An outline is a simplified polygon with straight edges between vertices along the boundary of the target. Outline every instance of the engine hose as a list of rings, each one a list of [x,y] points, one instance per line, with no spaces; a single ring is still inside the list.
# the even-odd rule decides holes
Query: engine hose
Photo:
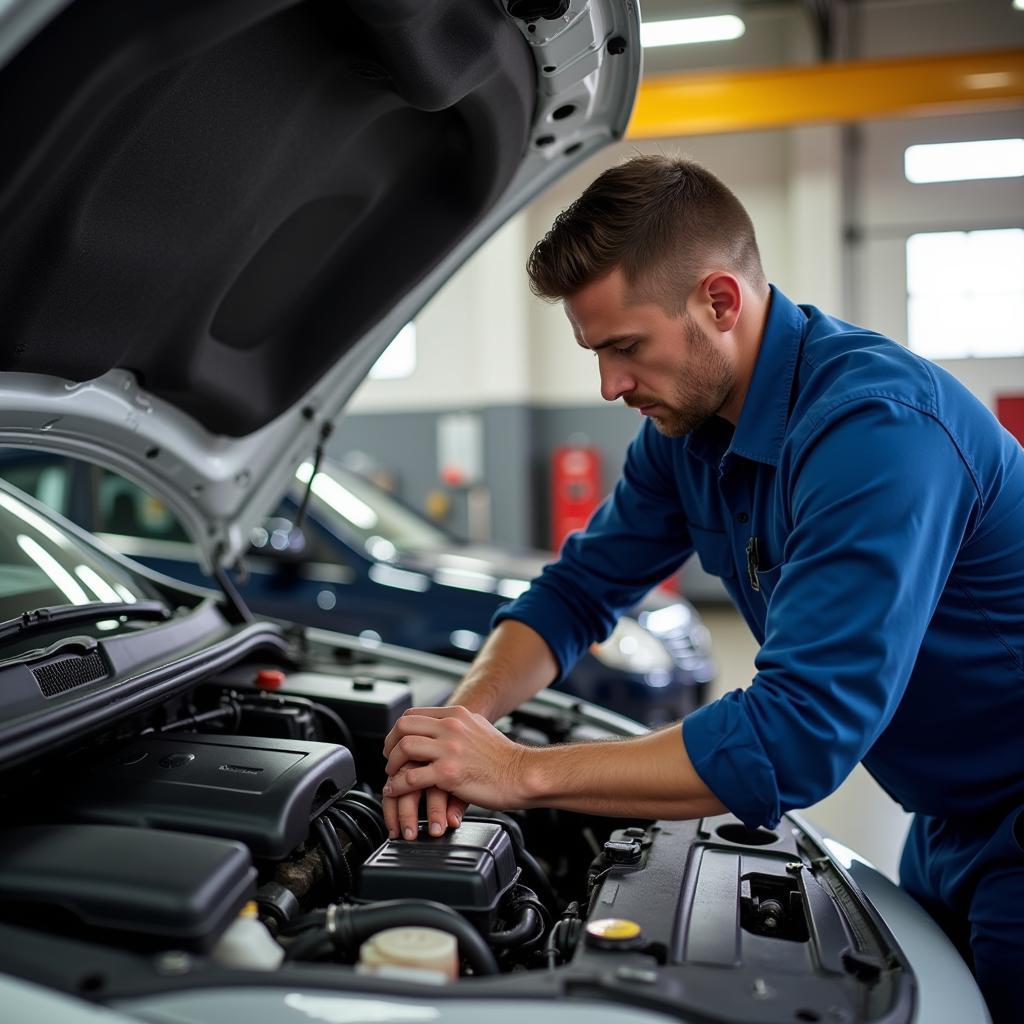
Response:
[[[552,917],[548,909],[539,899],[534,891],[522,884],[514,886],[513,899],[515,907],[532,907],[539,916],[541,927],[539,933],[532,939],[527,942],[528,946],[539,940],[553,927]]]
[[[334,806],[345,811],[360,823],[373,840],[373,849],[375,849],[388,839],[386,826],[381,815],[368,807],[362,802],[350,800],[346,797],[336,802]]]
[[[378,932],[389,928],[415,926],[431,927],[455,935],[461,954],[469,963],[476,975],[497,975],[499,968],[491,950],[473,926],[454,910],[442,904],[427,900],[403,899],[383,902],[365,906],[339,908],[332,938],[337,948],[353,952],[367,939]]]
[[[333,820],[326,815],[321,815],[317,820],[323,823],[326,840],[334,857],[333,865],[339,884],[344,884],[344,892],[350,892],[354,889],[355,883],[354,876],[336,826]]]
[[[285,961],[297,960],[318,959],[333,950],[333,946],[326,932],[322,928],[314,931],[305,931],[286,947]]]
[[[532,904],[519,907],[518,920],[508,929],[488,933],[487,940],[493,946],[504,948],[524,945],[530,940],[536,940],[544,931],[542,919]],[[538,935],[538,925],[542,926]]]
[[[341,717],[331,708],[315,701],[309,701],[309,707],[318,715],[330,722],[341,741],[341,745],[346,746],[351,753],[354,749],[354,740],[351,730]]]
[[[378,800],[371,795],[356,789],[350,789],[339,802],[343,805],[358,806],[374,819],[381,838],[381,844],[386,840],[388,833],[381,806]]]
[[[300,915],[289,922],[282,931],[282,935],[293,936],[312,928],[323,929],[326,915],[324,910],[315,910]]]
[[[337,876],[340,870],[338,850],[340,845],[322,815],[313,821],[313,826],[320,840],[319,844],[328,885],[333,895],[337,890]]]
[[[334,826],[336,831],[341,830],[345,832],[353,845],[358,845],[361,849],[357,852],[363,860],[373,852],[376,846],[352,815],[340,807],[336,805],[326,810],[325,815]]]

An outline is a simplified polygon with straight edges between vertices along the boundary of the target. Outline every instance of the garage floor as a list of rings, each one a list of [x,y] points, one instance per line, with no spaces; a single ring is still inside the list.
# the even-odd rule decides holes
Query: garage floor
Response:
[[[858,766],[838,791],[807,810],[806,815],[811,821],[860,854],[893,879],[897,878],[898,856],[911,818],[882,791],[863,768]],[[712,635],[713,647],[719,671],[712,696],[748,685],[753,676],[757,644],[739,615],[728,605],[717,603],[697,605]]]

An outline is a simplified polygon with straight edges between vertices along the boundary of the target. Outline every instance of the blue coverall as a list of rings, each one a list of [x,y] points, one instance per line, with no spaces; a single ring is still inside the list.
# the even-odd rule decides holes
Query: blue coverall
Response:
[[[667,439],[647,420],[630,446],[621,480],[584,531],[573,536],[527,592],[495,617],[520,619],[544,637],[564,674],[593,641],[607,637],[617,616],[696,551],[705,569],[721,579],[761,645],[753,683],[696,711],[683,721],[684,743],[698,773],[720,800],[747,824],[773,827],[787,809],[806,807],[832,792],[860,760],[889,794],[916,815],[901,863],[901,882],[954,935],[972,963],[996,1021],[1024,1022],[1024,771],[1024,452],[986,408],[949,374],[887,338],[794,304],[775,288],[752,381],[736,428],[716,417],[683,438]]]

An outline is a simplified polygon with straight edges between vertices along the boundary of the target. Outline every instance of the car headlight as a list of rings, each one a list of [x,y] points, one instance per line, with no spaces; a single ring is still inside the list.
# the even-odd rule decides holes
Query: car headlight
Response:
[[[711,641],[709,631],[694,608],[687,603],[680,601],[664,607],[641,613],[638,617],[639,623],[666,647],[677,664],[683,667],[691,666],[695,660],[708,660],[711,656]]]
[[[612,633],[603,643],[593,645],[591,651],[604,665],[619,670],[642,674],[670,672],[673,666],[672,658],[664,645],[633,618],[624,617],[619,620]]]

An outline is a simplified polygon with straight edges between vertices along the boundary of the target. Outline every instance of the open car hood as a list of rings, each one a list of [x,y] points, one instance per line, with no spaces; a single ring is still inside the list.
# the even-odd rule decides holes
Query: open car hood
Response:
[[[245,548],[251,528],[270,510],[386,345],[462,262],[513,213],[553,180],[624,132],[640,72],[639,15],[632,0],[149,0],[7,1],[0,11],[0,443],[76,454],[123,473],[169,502],[200,544],[207,564],[231,565]]]

